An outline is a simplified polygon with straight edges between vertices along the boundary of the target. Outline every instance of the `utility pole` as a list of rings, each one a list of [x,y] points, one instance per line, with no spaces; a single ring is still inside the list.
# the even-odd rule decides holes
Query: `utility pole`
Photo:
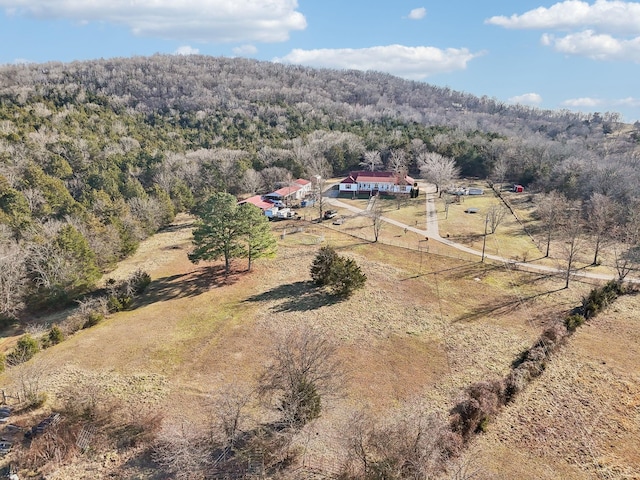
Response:
[[[487,231],[487,226],[489,218],[488,216],[488,212],[485,218],[484,231],[483,241],[482,254],[481,260],[482,264],[484,262],[485,254],[486,241]]]

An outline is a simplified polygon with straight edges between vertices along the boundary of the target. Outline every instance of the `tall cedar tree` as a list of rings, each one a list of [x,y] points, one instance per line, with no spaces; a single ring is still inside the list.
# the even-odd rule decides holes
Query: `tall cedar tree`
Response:
[[[334,294],[345,297],[350,296],[355,290],[363,287],[367,278],[353,259],[338,255],[332,247],[326,246],[320,249],[313,262],[310,271],[312,279],[316,285],[328,287]]]
[[[357,289],[361,288],[365,285],[367,277],[353,259],[345,257],[339,256],[332,265],[329,280],[329,286],[334,294],[344,297],[350,297]]]
[[[247,248],[245,253],[248,260],[248,270],[251,270],[253,260],[259,258],[269,258],[274,256],[276,251],[276,241],[271,231],[268,219],[258,207],[249,203],[245,203],[239,206],[238,213],[246,227],[245,239]]]
[[[311,266],[310,272],[312,279],[317,286],[324,286],[328,284],[330,276],[331,267],[337,258],[339,256],[332,247],[324,246],[318,252]]]
[[[225,274],[229,274],[231,261],[235,258],[249,258],[249,269],[253,259],[265,256],[272,256],[275,252],[275,240],[270,231],[266,217],[258,215],[259,211],[253,206],[238,206],[234,196],[228,193],[218,192],[211,195],[202,205],[197,208],[195,213],[199,217],[196,228],[193,233],[193,242],[196,248],[189,254],[189,259],[196,264],[201,260],[209,261],[224,258],[225,262]]]

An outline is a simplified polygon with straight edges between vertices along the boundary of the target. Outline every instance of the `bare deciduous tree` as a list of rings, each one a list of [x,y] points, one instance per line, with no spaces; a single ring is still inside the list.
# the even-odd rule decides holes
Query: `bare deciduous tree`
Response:
[[[340,366],[335,355],[335,347],[322,335],[309,329],[305,329],[291,333],[276,346],[271,363],[265,369],[259,379],[259,391],[272,407],[280,413],[282,425],[292,428],[299,428],[320,415],[323,402],[338,392],[340,373]]]
[[[269,191],[273,191],[277,189],[280,184],[288,178],[291,178],[291,173],[287,169],[280,167],[270,167],[263,169],[260,173],[262,177],[264,187]]]
[[[577,255],[582,249],[584,242],[584,231],[580,215],[580,208],[578,202],[570,202],[563,218],[561,227],[561,231],[563,242],[563,246],[564,258],[566,262],[565,279],[565,288],[568,288],[571,275],[575,270],[575,263]]]
[[[24,308],[24,298],[26,293],[27,281],[27,273],[24,258],[25,254],[22,248],[15,242],[8,240],[5,244],[0,247],[0,317],[9,318],[15,318],[18,313]]]
[[[507,159],[503,156],[499,156],[495,161],[493,166],[493,170],[492,174],[494,181],[498,183],[498,188],[501,188],[505,180],[509,167],[509,163]]]
[[[233,449],[238,435],[243,429],[249,418],[247,411],[249,406],[254,399],[254,390],[245,385],[235,383],[231,383],[225,388],[216,394],[210,405],[210,409],[213,419],[213,430],[221,435],[221,442],[227,450]]]
[[[242,189],[244,193],[249,193],[253,195],[260,191],[263,185],[263,179],[262,175],[255,170],[249,167],[244,173],[242,179],[240,183]]]
[[[507,209],[502,205],[492,205],[488,210],[486,218],[487,224],[489,228],[491,234],[494,234],[499,226],[501,225],[505,218],[507,214]]]
[[[598,264],[598,257],[601,248],[611,236],[613,226],[617,223],[616,220],[618,208],[614,200],[600,193],[593,193],[588,202],[587,211],[588,228],[595,242],[593,264],[594,265]]]
[[[419,408],[416,404],[403,405],[395,416],[380,420],[362,412],[355,413],[345,431],[345,441],[348,452],[347,465],[343,466],[350,474],[350,478],[362,479],[375,478],[400,478],[415,479],[434,478],[441,473],[447,459],[459,450],[461,441],[459,436],[452,434],[443,420],[434,415],[424,414],[424,407]]]
[[[421,174],[425,180],[435,184],[436,190],[441,196],[443,187],[455,181],[459,176],[460,170],[456,165],[454,160],[433,152],[426,152],[418,155],[418,164]]]
[[[313,183],[314,196],[319,213],[319,218],[322,218],[323,212],[325,208],[325,201],[323,195],[327,179],[332,175],[332,168],[331,166],[324,156],[316,155],[308,160],[306,168],[307,173]]]
[[[373,171],[378,170],[382,167],[383,163],[379,151],[366,151],[364,154],[364,160],[358,164],[369,171]]]
[[[543,228],[546,234],[546,250],[545,257],[549,256],[550,247],[552,236],[556,231],[562,218],[563,212],[568,200],[561,194],[555,191],[553,191],[542,197],[538,204],[537,213],[542,222]]]
[[[637,245],[619,244],[614,247],[614,264],[619,282],[623,282],[632,271],[637,271],[640,264],[640,249]]]
[[[209,432],[199,424],[187,420],[181,421],[175,419],[173,423],[165,422],[160,431],[153,452],[154,461],[174,476],[171,477],[181,480],[200,480],[206,478],[206,473],[212,462],[212,446]]]
[[[383,216],[383,210],[378,198],[375,198],[373,206],[369,213],[369,218],[371,219],[374,236],[374,242],[377,242],[384,223]]]
[[[393,172],[398,175],[402,172],[406,172],[408,164],[405,152],[405,150],[395,149],[390,152],[390,155],[388,161],[388,168]]]

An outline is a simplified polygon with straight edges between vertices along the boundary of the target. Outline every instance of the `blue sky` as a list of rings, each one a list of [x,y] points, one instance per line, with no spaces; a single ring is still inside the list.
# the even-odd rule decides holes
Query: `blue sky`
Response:
[[[619,111],[626,122],[640,121],[640,3],[617,0],[562,1],[528,0],[415,0],[43,0],[0,0],[0,63],[64,61],[144,55],[157,53],[238,56],[321,67],[376,70],[507,102],[546,108],[591,112]]]

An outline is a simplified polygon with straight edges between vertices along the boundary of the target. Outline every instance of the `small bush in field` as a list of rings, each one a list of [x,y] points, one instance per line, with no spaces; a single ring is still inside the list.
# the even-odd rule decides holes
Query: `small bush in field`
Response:
[[[7,357],[7,362],[11,365],[16,365],[30,360],[40,349],[39,341],[28,334],[24,334],[18,341],[12,352]]]
[[[117,312],[122,311],[126,308],[125,307],[119,297],[118,297],[114,295],[108,298],[107,302],[107,306],[109,313],[113,313]]]
[[[48,396],[46,392],[40,392],[38,393],[32,393],[27,396],[26,401],[29,408],[36,409],[41,408],[45,404],[48,399]]]
[[[568,331],[573,332],[585,323],[586,319],[583,315],[577,314],[573,314],[568,316],[565,320],[565,324]]]
[[[98,324],[99,323],[105,318],[103,314],[99,312],[93,311],[95,312],[90,312],[87,314],[85,322],[82,327],[84,329],[89,328]]]
[[[139,295],[143,293],[147,288],[151,282],[151,276],[146,272],[140,269],[132,274],[129,278],[128,281],[134,294]]]
[[[564,343],[568,334],[567,326],[561,323],[557,323],[544,330],[535,345],[535,347],[541,347],[548,353],[546,354],[553,352],[558,347]]]
[[[143,293],[151,282],[151,276],[142,270],[136,270],[130,277],[123,281],[118,283],[113,279],[109,279],[107,283],[108,297],[108,310],[112,313],[128,309],[132,304],[135,297]]]
[[[61,329],[58,325],[53,325],[50,330],[48,336],[48,338],[50,345],[55,345],[63,341],[64,337],[63,333]]]
[[[71,315],[64,320],[60,325],[62,332],[65,336],[69,336],[81,329],[89,327],[97,321],[98,322],[108,314],[107,301],[103,296],[99,298],[92,298],[80,301],[78,309]]]

